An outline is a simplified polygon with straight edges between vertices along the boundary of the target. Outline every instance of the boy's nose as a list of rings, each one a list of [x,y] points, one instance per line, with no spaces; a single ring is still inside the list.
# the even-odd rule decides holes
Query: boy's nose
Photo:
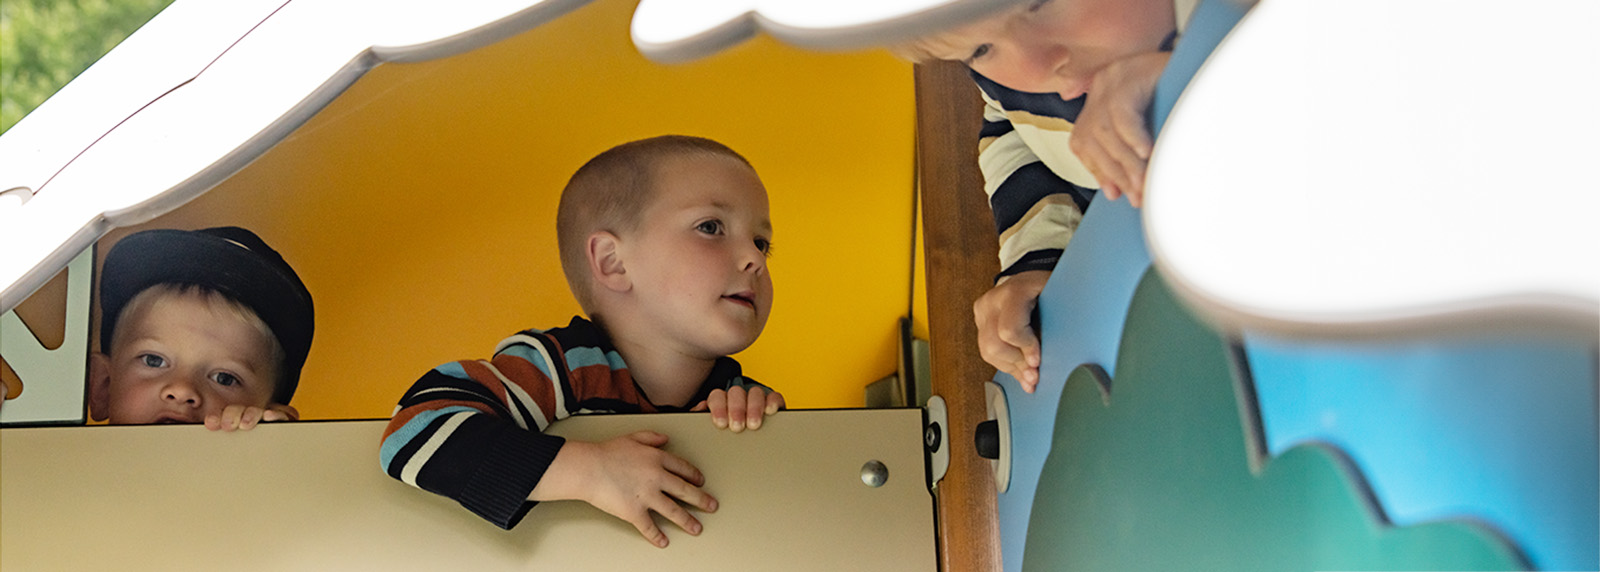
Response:
[[[747,272],[758,272],[764,268],[766,258],[766,254],[752,244],[741,250],[740,258],[741,270]]]
[[[166,384],[162,389],[162,397],[165,402],[186,405],[190,407],[199,407],[201,403],[201,396],[193,384],[185,380],[176,380]]]
[[[1006,61],[996,63],[994,67],[999,68],[999,75],[1012,77],[1012,85],[991,76],[1007,87],[1028,92],[1055,92],[1072,57],[1067,47],[1052,36],[1042,32],[1036,33],[1029,30],[1015,30],[1008,45],[996,47]]]

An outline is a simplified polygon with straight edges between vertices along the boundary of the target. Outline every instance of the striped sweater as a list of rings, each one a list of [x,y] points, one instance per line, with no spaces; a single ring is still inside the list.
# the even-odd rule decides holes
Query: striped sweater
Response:
[[[984,120],[980,134],[979,162],[1000,242],[1001,278],[1029,270],[1052,270],[1079,224],[1099,184],[1069,147],[1073,129],[1088,95],[1066,102],[1055,93],[1030,93],[1012,90],[972,71],[985,103]],[[1198,0],[1175,0],[1174,9],[1180,32],[1184,28]],[[1175,32],[1160,49],[1168,52],[1176,38]]]
[[[469,510],[505,529],[515,526],[535,503],[526,500],[565,442],[563,438],[542,433],[550,423],[580,413],[641,413],[683,411],[705,399],[713,389],[760,385],[742,376],[739,364],[731,358],[721,357],[696,393],[684,406],[653,405],[634,381],[624,361],[598,326],[577,316],[566,327],[547,330],[527,330],[500,341],[491,360],[468,360],[441,365],[422,376],[403,396],[385,432],[380,450],[380,462],[387,474],[410,485],[454,499]]]

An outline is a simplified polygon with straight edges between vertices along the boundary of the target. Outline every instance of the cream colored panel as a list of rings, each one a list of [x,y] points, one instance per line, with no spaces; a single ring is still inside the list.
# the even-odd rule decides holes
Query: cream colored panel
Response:
[[[450,569],[471,570],[936,570],[932,500],[925,486],[920,409],[787,411],[770,419],[760,431],[737,434],[714,430],[704,414],[576,417],[556,424],[554,432],[598,440],[645,428],[670,434],[668,449],[698,465],[707,475],[707,489],[722,502],[718,513],[700,515],[706,532],[695,538],[668,524],[669,548],[650,547],[630,526],[580,502],[542,503],[512,532],[503,531],[444,498],[410,488],[381,473],[376,452],[385,421],[311,422],[262,426],[249,433],[213,434],[195,426],[13,428],[0,430],[0,568],[7,570],[119,569],[372,570]],[[882,488],[864,486],[859,471],[868,460],[882,461],[890,475]]]
[[[67,272],[68,284],[62,323],[65,329],[60,347],[48,349],[36,338],[15,311],[0,312],[0,355],[14,369],[25,388],[23,393],[0,408],[0,424],[65,422],[82,423],[85,416],[84,401],[89,340],[88,325],[90,313],[93,255],[91,249],[87,249],[69,263]]]

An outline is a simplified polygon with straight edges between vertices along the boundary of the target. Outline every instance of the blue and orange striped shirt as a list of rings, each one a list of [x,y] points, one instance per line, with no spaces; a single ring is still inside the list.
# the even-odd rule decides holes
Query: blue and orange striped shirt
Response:
[[[546,330],[526,330],[499,342],[491,360],[465,360],[438,366],[424,375],[404,394],[385,432],[380,450],[380,461],[387,474],[410,485],[454,499],[469,510],[505,529],[515,526],[535,503],[526,500],[565,442],[563,438],[542,433],[549,424],[572,415],[590,413],[644,413],[681,411],[705,399],[714,389],[761,385],[743,376],[739,364],[729,357],[719,358],[707,378],[685,406],[654,405],[634,381],[628,367],[599,326],[577,316],[565,327]]]

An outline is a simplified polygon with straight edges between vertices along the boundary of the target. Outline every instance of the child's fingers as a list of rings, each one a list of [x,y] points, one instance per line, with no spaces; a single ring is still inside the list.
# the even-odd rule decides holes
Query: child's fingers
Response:
[[[715,512],[718,506],[717,500],[698,486],[688,481],[673,479],[663,488],[663,492],[681,501],[686,504],[704,512]],[[704,483],[703,478],[698,482]]]
[[[1026,365],[1031,368],[1036,368],[1040,366],[1042,359],[1042,349],[1039,341],[1035,335],[1030,343],[1021,347]]]
[[[707,407],[711,413],[712,421],[715,427],[719,429],[727,428],[728,424],[728,397],[726,391],[720,390],[713,390],[709,395],[707,401]]]
[[[695,487],[704,486],[705,478],[702,472],[692,464],[678,456],[662,452],[661,467],[680,478],[682,482]],[[674,490],[669,493],[683,492]]]
[[[1037,348],[1038,342],[1029,323],[1023,322],[1020,328],[1013,324],[1009,327],[1003,328],[995,332],[996,344],[992,344],[989,352],[994,358],[991,364],[1026,385],[1035,379],[1029,375],[1034,371],[1030,365],[1029,348]]]
[[[1020,355],[1018,348],[1013,344],[1006,341],[1002,332],[1009,329],[999,324],[996,316],[984,316],[979,319],[978,326],[978,342],[980,353],[984,360],[994,366],[1003,368],[1005,364],[1016,361]]]
[[[995,367],[1010,374],[1016,370],[1013,364],[1023,362],[1020,351],[1017,347],[1002,341],[996,336],[990,336],[980,335],[979,346],[981,356],[986,362]]]
[[[630,439],[638,443],[652,447],[659,448],[666,444],[669,440],[667,435],[651,431],[638,431],[628,435]]]
[[[1038,345],[1038,341],[1033,332],[1030,322],[1025,319],[1021,321],[1010,321],[997,330],[996,334],[999,339],[1011,346],[1022,349]]]
[[[765,411],[767,415],[772,415],[786,407],[786,402],[781,393],[773,392],[768,394]]]
[[[1140,150],[1123,137],[1106,141],[1106,152],[1110,158],[1108,170],[1111,174],[1111,178],[1123,194],[1127,195],[1132,205],[1138,208],[1143,189],[1144,176],[1147,165],[1146,157],[1140,156]]]
[[[272,421],[289,420],[298,420],[300,415],[295,407],[285,404],[271,404],[268,409],[276,414],[282,414],[281,418],[267,419]]]
[[[1022,376],[1012,376],[1018,380],[1019,384],[1025,393],[1035,393],[1038,382],[1037,368],[1025,371]]]
[[[634,525],[641,535],[648,541],[659,548],[665,548],[668,544],[668,540],[666,536],[655,523],[648,510],[642,510],[625,519],[631,524]]]
[[[208,430],[217,431],[232,432],[239,428],[240,423],[245,407],[240,405],[230,405],[225,407],[221,413],[215,416],[209,415],[206,417],[205,424]]]
[[[1031,323],[1025,317],[1022,321],[1013,323],[997,332],[999,339],[1007,345],[1008,349],[1005,353],[1007,360],[1012,366],[1006,370],[1021,381],[1036,367],[1038,361],[1039,341],[1033,330]]]
[[[1121,190],[1111,170],[1105,166],[1099,161],[1087,158],[1091,154],[1085,152],[1083,161],[1086,167],[1100,184],[1101,190],[1108,200],[1115,200],[1121,197]]]
[[[767,395],[764,389],[760,387],[752,387],[747,391],[746,416],[746,420],[748,427],[752,430],[759,429],[762,423],[766,408]]]
[[[693,406],[690,410],[692,412],[708,411],[709,409],[708,400],[702,400],[702,401]]]
[[[747,418],[748,397],[745,388],[738,386],[727,389],[728,414],[728,428],[735,433],[744,431]]]
[[[1129,170],[1125,160],[1132,157],[1131,152],[1127,152],[1126,148],[1121,148],[1121,156],[1111,154],[1111,151],[1102,147],[1100,152],[1105,154],[1101,161],[1096,162],[1100,170],[1094,173],[1096,177],[1107,188],[1114,189],[1117,196],[1130,195],[1130,180],[1128,174]]]
[[[1113,127],[1119,137],[1137,158],[1147,160],[1153,147],[1153,143],[1145,123],[1143,115],[1137,110],[1133,108],[1123,108],[1113,119]]]
[[[264,414],[264,410],[256,407],[247,407],[242,412],[239,422],[239,430],[252,430],[262,419]]]
[[[697,536],[702,532],[702,524],[681,505],[669,498],[662,496],[651,508],[669,521],[674,523],[680,528],[692,535]]]
[[[1139,155],[1135,147],[1125,140],[1118,124],[1122,121],[1138,121],[1142,126],[1142,119],[1119,120],[1114,118],[1108,118],[1084,127],[1071,142],[1071,148],[1085,166],[1101,185],[1101,190],[1110,201],[1139,190],[1131,175],[1135,170],[1142,171],[1145,161]]]

